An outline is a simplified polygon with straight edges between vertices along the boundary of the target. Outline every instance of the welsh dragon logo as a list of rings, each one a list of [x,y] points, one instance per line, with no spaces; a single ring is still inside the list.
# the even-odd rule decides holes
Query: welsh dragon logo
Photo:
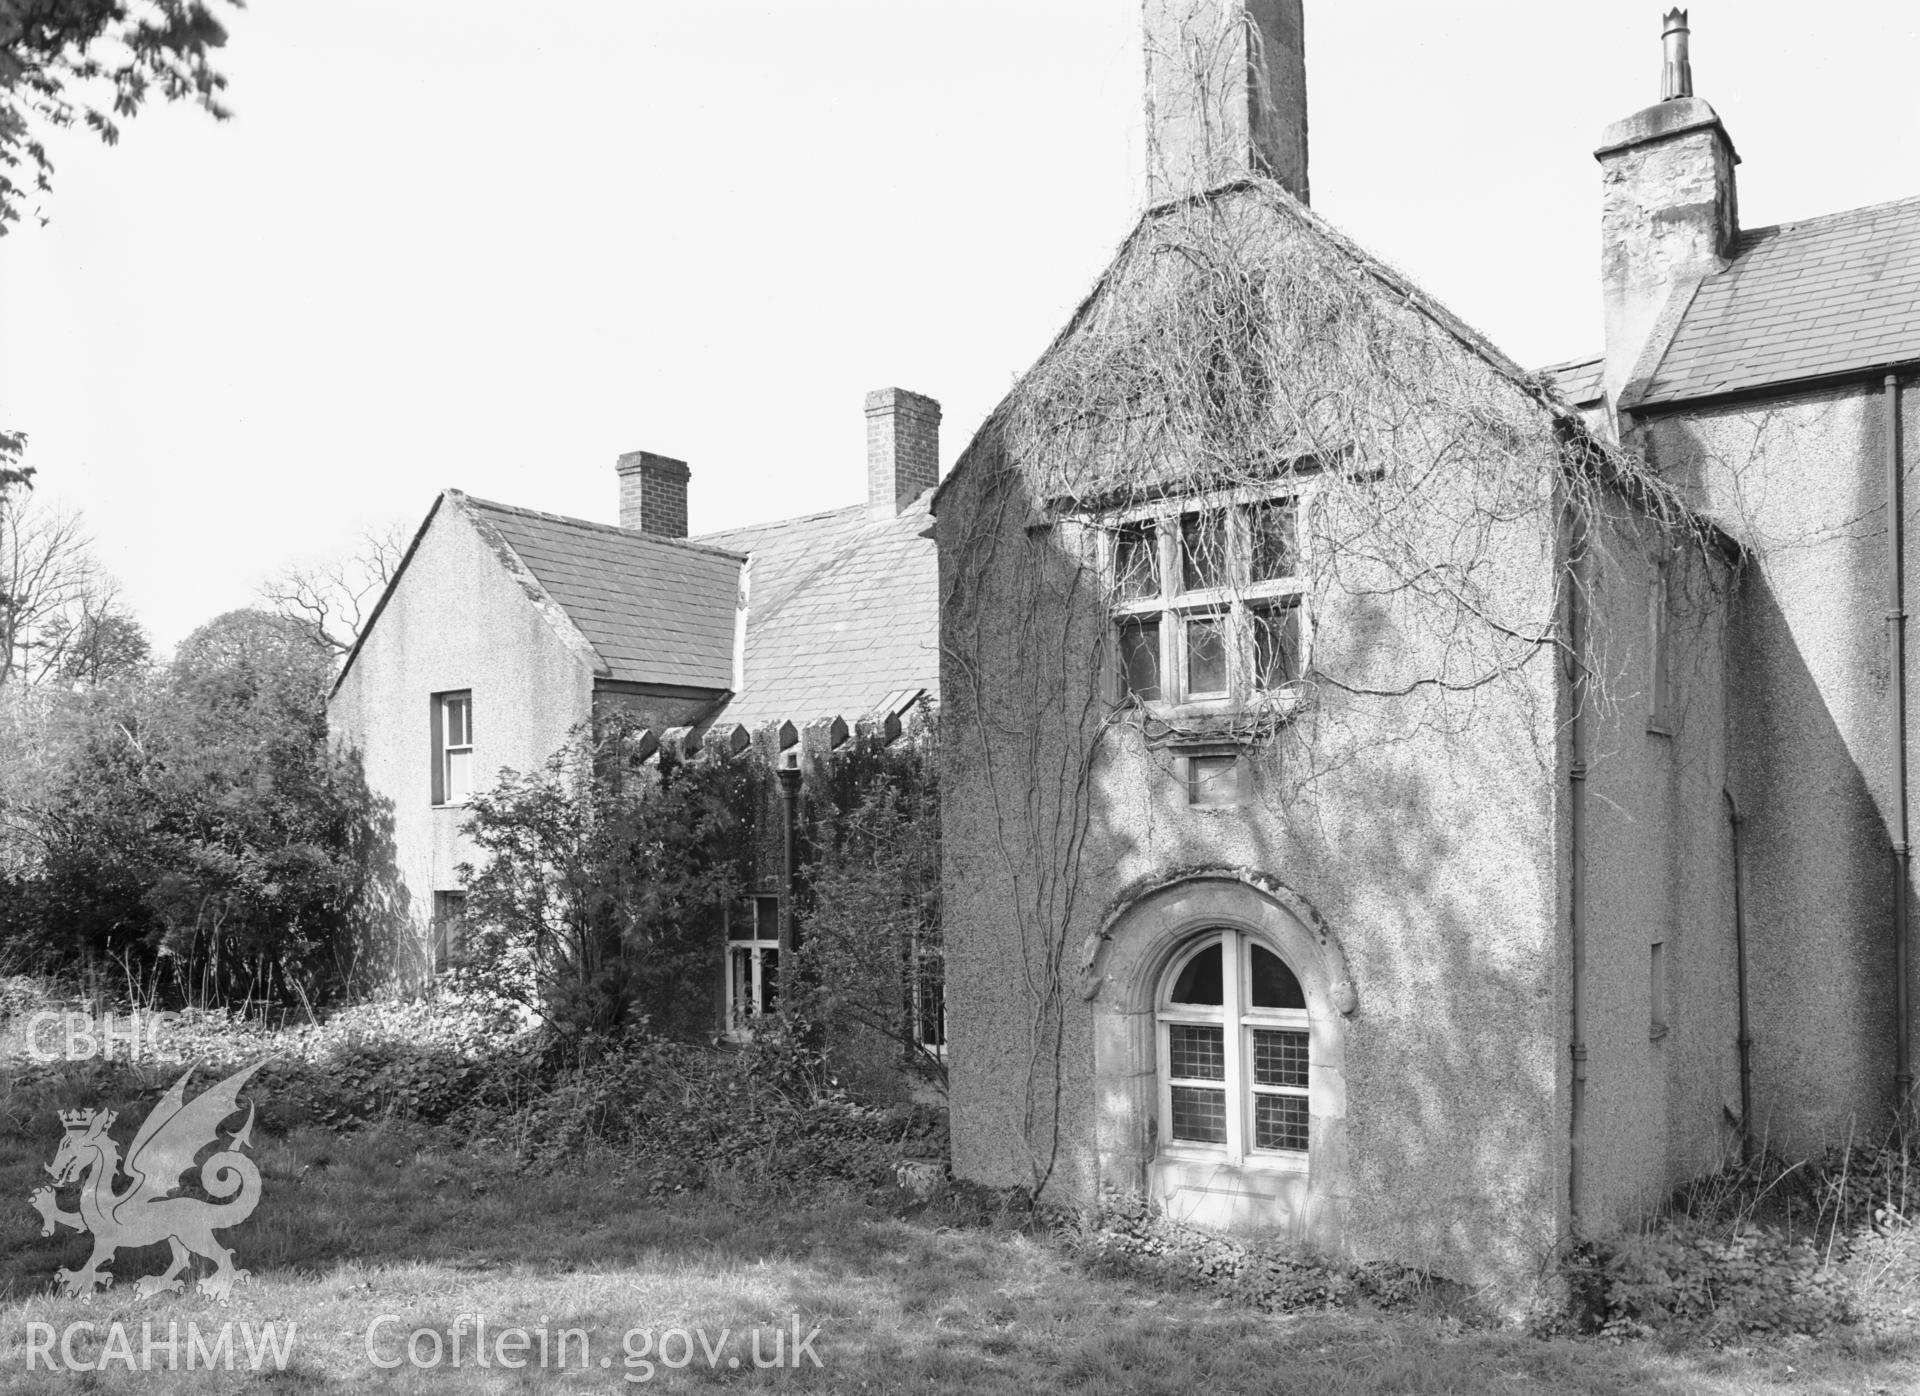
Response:
[[[261,1063],[255,1063],[185,1102],[189,1068],[140,1124],[123,1167],[129,1183],[117,1192],[114,1185],[121,1168],[118,1145],[110,1135],[116,1113],[89,1109],[59,1112],[65,1134],[49,1166],[55,1185],[38,1187],[29,1200],[43,1218],[42,1236],[52,1236],[57,1225],[92,1233],[95,1245],[87,1264],[79,1270],[60,1269],[55,1275],[65,1294],[87,1300],[114,1281],[104,1269],[120,1247],[138,1248],[166,1241],[171,1247],[171,1265],[162,1273],[138,1280],[136,1298],[185,1289],[181,1274],[195,1254],[214,1262],[215,1271],[199,1279],[198,1292],[225,1303],[236,1280],[247,1281],[250,1272],[234,1267],[232,1251],[220,1244],[213,1232],[242,1223],[256,1208],[262,1190],[259,1170],[242,1152],[249,1146],[254,1113],[250,1104],[246,1124],[200,1166],[199,1185],[218,1202],[172,1195],[205,1146],[220,1143],[219,1126],[238,1111],[239,1090]],[[59,1209],[55,1190],[78,1182],[80,1190],[78,1212]]]

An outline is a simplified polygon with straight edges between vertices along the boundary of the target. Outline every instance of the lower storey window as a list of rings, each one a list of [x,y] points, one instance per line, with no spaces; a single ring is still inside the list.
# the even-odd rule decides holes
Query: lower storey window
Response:
[[[1225,929],[1204,934],[1173,963],[1164,980],[1158,1006],[1163,1136],[1177,1150],[1223,1153],[1230,1162],[1263,1155],[1304,1155],[1309,1144],[1310,1036],[1304,994],[1294,973],[1274,951],[1247,933]]]
[[[727,1016],[729,1028],[738,1032],[748,1028],[753,1020],[771,1014],[777,1010],[779,986],[779,897],[764,896],[730,907],[727,913]]]
[[[433,969],[436,974],[447,969],[453,956],[458,953],[461,944],[466,910],[466,893],[462,891],[435,891],[433,895],[432,946]]]

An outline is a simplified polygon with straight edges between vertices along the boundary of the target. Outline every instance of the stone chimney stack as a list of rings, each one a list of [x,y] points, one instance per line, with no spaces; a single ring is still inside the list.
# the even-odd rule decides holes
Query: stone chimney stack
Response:
[[[616,467],[620,484],[619,526],[667,538],[688,537],[687,492],[690,470],[685,462],[644,451],[632,451],[619,455]]]
[[[1663,99],[1608,127],[1595,154],[1603,169],[1602,276],[1605,305],[1605,357],[1603,381],[1609,405],[1617,407],[1645,354],[1663,349],[1701,278],[1724,269],[1733,255],[1739,231],[1734,167],[1739,161],[1728,133],[1709,103],[1693,96],[1686,10],[1673,9],[1663,17]]]
[[[885,388],[869,392],[864,400],[867,425],[868,499],[870,513],[877,518],[895,517],[923,492],[933,487],[938,479],[940,403],[929,397],[899,388]]]
[[[1271,176],[1303,203],[1309,202],[1307,120],[1302,0],[1144,0],[1149,203],[1157,203],[1196,193],[1223,182],[1256,174]]]

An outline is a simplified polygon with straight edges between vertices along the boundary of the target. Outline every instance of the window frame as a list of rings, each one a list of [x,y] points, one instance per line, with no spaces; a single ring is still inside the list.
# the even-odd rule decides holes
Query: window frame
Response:
[[[435,692],[431,697],[431,803],[438,808],[466,805],[474,792],[473,692],[471,688]],[[454,794],[454,760],[458,755],[466,758],[466,786],[458,795]],[[457,709],[460,714],[460,743],[449,740],[453,734],[448,717]]]
[[[1159,1153],[1171,1159],[1219,1162],[1284,1170],[1306,1170],[1310,1162],[1313,1110],[1313,1031],[1307,1009],[1254,1008],[1251,1004],[1251,954],[1255,945],[1275,956],[1300,983],[1300,975],[1272,943],[1246,930],[1216,925],[1185,941],[1160,976],[1154,999]],[[1175,1085],[1222,1089],[1227,1103],[1225,1141],[1217,1144],[1173,1138],[1172,1092]],[[1261,1084],[1252,1080],[1255,1030],[1299,1032],[1306,1037],[1308,1055],[1306,1087]],[[1303,1150],[1256,1148],[1255,1099],[1262,1095],[1286,1096],[1307,1101],[1309,1147]],[[1223,1074],[1219,1080],[1173,1076],[1171,1062],[1171,1029],[1178,1025],[1216,1025],[1222,1030]],[[1183,969],[1213,945],[1222,946],[1222,1005],[1175,1004],[1170,997]]]
[[[944,947],[928,944],[916,930],[909,947],[910,983],[909,990],[910,1034],[917,1051],[938,1061],[946,1060],[949,1037],[945,988]],[[930,1025],[938,1040],[929,1040]]]
[[[432,894],[431,953],[433,974],[441,973],[452,967],[453,959],[465,943],[467,892],[463,889],[435,889]]]
[[[723,972],[725,979],[725,1032],[736,1039],[749,1037],[755,1022],[778,1015],[780,897],[765,893],[737,903],[729,903],[722,908]],[[750,1004],[743,1010],[739,1002],[740,985],[735,973],[736,953],[746,952]],[[776,997],[772,1005],[766,1001],[766,954],[772,951],[774,970],[771,980]],[[742,908],[749,935],[737,937],[733,934],[736,919],[742,918]]]
[[[1109,639],[1114,657],[1108,668],[1115,702],[1135,697],[1154,708],[1216,710],[1262,705],[1289,706],[1297,701],[1311,648],[1312,628],[1304,576],[1310,491],[1297,485],[1284,491],[1256,493],[1240,490],[1180,496],[1115,519],[1101,527],[1102,571],[1109,581]],[[1205,586],[1187,586],[1188,525],[1211,514],[1224,515],[1225,575]],[[1259,615],[1290,612],[1294,619],[1293,672],[1276,685],[1261,685],[1257,671]],[[1291,508],[1287,574],[1257,582],[1252,576],[1256,539],[1253,520],[1257,510]],[[1190,625],[1218,617],[1224,620],[1223,687],[1194,688],[1191,669],[1194,654]],[[1156,626],[1157,692],[1133,688],[1126,670],[1127,647],[1121,633],[1140,626]],[[1128,579],[1120,575],[1125,537],[1150,529],[1153,590],[1129,597]]]

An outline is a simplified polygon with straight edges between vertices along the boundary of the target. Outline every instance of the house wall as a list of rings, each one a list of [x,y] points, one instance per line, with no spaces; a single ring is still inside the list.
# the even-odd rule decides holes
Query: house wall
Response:
[[[473,697],[475,789],[485,789],[506,769],[536,770],[589,713],[592,669],[579,650],[569,646],[459,509],[442,500],[328,707],[335,741],[361,752],[369,787],[392,805],[394,853],[414,933],[426,945],[434,890],[458,890],[457,865],[475,855],[460,831],[462,806],[432,806],[431,694],[471,688]]]
[[[1150,1015],[1127,986],[1151,982],[1159,949],[1133,942],[1141,917],[1218,916],[1301,948],[1317,1069],[1331,1048],[1339,1070],[1315,1083],[1308,1181],[1263,1202],[1244,1178],[1226,1178],[1237,1223],[1276,1226],[1305,1241],[1513,1289],[1537,1278],[1566,1228],[1570,1074],[1566,924],[1566,689],[1553,643],[1497,640],[1452,607],[1437,625],[1432,593],[1403,573],[1376,575],[1359,540],[1313,603],[1314,659],[1308,701],[1279,731],[1250,744],[1238,808],[1189,807],[1178,752],[1103,686],[1104,584],[1070,516],[1044,527],[1048,509],[999,434],[1018,411],[992,418],[936,504],[942,595],[943,888],[948,956],[954,1168],[963,1177],[1090,1203],[1102,1187],[1139,1189],[1157,1149]],[[1377,508],[1410,556],[1471,561],[1482,610],[1522,635],[1555,633],[1563,543],[1553,502],[1559,455],[1538,407],[1432,321],[1385,297],[1374,318],[1349,318],[1423,366],[1410,391],[1454,393],[1449,420],[1405,420],[1402,437],[1355,443],[1356,460],[1388,463],[1377,490],[1351,485],[1346,514],[1314,534],[1363,540]],[[1282,280],[1331,255],[1330,276],[1353,285],[1354,265],[1306,233],[1274,233],[1248,221],[1242,249],[1276,237],[1286,248],[1261,264]],[[1107,296],[1131,295],[1125,253],[1079,322],[1114,334]],[[1512,423],[1512,430],[1452,438],[1463,421]],[[1506,668],[1472,683],[1497,652]]]
[[[1741,579],[1729,641],[1729,721],[1733,793],[1745,815],[1746,910],[1749,928],[1756,1136],[1793,1157],[1880,1128],[1892,1101],[1895,1044],[1888,802],[1891,793],[1887,629],[1883,391],[1877,383],[1664,414],[1647,419],[1640,433],[1649,454],[1669,477],[1683,482],[1755,555]],[[1909,444],[1920,421],[1910,380],[1904,393],[1903,437]],[[1910,537],[1917,511],[1909,489],[1905,510]]]
[[[1618,509],[1594,527],[1590,589],[1592,653],[1587,778],[1587,930],[1584,967],[1587,1064],[1581,1226],[1590,1232],[1637,1224],[1680,1183],[1723,1162],[1736,1141],[1731,1122],[1738,1112],[1737,1013],[1731,825],[1722,790],[1726,777],[1724,647],[1732,569],[1718,553]],[[1658,727],[1653,719],[1654,636],[1649,604],[1662,560],[1667,568],[1668,704]],[[1662,945],[1665,985],[1664,1031],[1653,1026],[1651,946]]]

